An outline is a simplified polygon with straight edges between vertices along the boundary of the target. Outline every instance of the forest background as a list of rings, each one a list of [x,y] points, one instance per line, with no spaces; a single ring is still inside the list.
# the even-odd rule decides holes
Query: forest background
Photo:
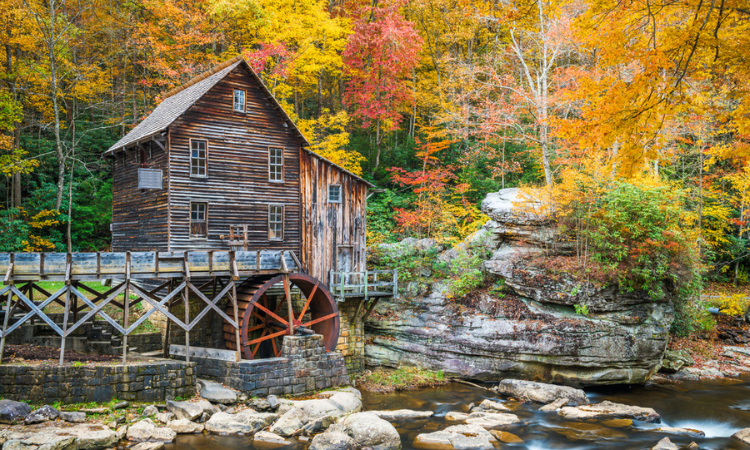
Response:
[[[167,1],[145,0],[0,0],[0,199],[0,251],[95,251],[109,248],[112,193],[111,162],[102,156],[104,151],[153,110],[163,94],[217,64],[242,53],[314,145],[313,150],[369,180],[382,189],[369,201],[368,242],[393,242],[408,236],[432,238],[453,245],[479,228],[486,220],[477,207],[486,194],[504,187],[543,186],[564,233],[575,246],[574,266],[589,274],[608,267],[635,275],[641,288],[670,271],[683,279],[701,278],[747,284],[750,280],[750,247],[747,236],[750,195],[750,6],[743,0],[522,0],[507,2],[472,0],[217,0]]]

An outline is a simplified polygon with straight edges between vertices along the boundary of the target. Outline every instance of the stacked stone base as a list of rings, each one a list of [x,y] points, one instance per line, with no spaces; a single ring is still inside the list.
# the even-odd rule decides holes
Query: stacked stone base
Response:
[[[245,392],[250,396],[283,395],[300,395],[318,390],[348,385],[350,381],[343,356],[337,352],[326,352],[321,335],[312,336],[284,336],[281,357],[255,360],[244,360],[240,362],[231,362],[191,357],[191,362],[195,362],[198,377],[210,379],[220,382],[234,389]]]
[[[156,360],[148,363],[138,362],[126,365],[92,365],[76,366],[38,365],[0,365],[0,397],[20,401],[28,401],[32,403],[52,403],[58,401],[65,403],[107,402],[114,399],[143,402],[159,402],[178,397],[190,397],[194,395],[196,380],[194,370],[195,364],[171,360]]]

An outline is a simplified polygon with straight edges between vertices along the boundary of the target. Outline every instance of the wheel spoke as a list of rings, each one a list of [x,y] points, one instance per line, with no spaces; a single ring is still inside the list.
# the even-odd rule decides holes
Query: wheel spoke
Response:
[[[311,321],[306,323],[302,324],[302,326],[307,328],[308,327],[315,324],[331,319],[337,317],[338,313],[334,313],[327,315]]]
[[[269,309],[259,303],[256,302],[256,306],[278,321],[288,326],[288,322],[273,312]]]
[[[320,283],[318,282],[314,287],[310,294],[308,296],[306,303],[303,308],[299,316],[299,320],[300,322],[303,318],[305,313],[306,313],[309,306],[317,290]]]
[[[247,345],[249,346],[257,343],[258,344],[262,342],[263,341],[274,338],[278,336],[280,336],[286,333],[286,328],[285,330],[270,334],[263,336],[248,342]],[[264,334],[267,333],[268,329],[264,330]]]
[[[278,357],[279,356],[279,352],[277,348],[276,341],[275,337],[274,339],[271,340],[273,348],[274,354],[274,356]]]
[[[248,333],[255,331],[257,331],[266,327],[265,323],[263,324],[257,325],[252,327],[247,330]]]

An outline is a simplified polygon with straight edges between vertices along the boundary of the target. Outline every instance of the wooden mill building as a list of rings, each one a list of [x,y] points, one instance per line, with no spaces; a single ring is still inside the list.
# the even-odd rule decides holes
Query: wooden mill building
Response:
[[[237,57],[169,92],[151,114],[105,153],[114,161],[112,240],[113,251],[156,251],[225,250],[230,248],[229,235],[239,235],[246,249],[292,250],[297,254],[305,271],[319,280],[328,280],[330,271],[359,272],[365,270],[366,200],[370,183],[307,149],[310,144],[261,80],[244,59]]]

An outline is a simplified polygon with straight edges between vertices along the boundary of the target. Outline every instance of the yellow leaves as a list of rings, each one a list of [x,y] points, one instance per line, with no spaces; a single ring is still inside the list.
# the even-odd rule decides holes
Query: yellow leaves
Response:
[[[732,316],[742,316],[750,305],[750,299],[744,294],[740,293],[738,294],[721,294],[716,298],[709,299],[708,303],[713,306],[718,308],[720,312]]]
[[[362,172],[361,163],[365,161],[365,157],[354,150],[347,148],[349,141],[349,133],[345,131],[349,120],[347,113],[343,110],[336,114],[332,114],[327,110],[326,109],[319,119],[298,120],[297,125],[301,131],[312,143],[310,149],[327,159],[355,174],[361,176]]]
[[[44,238],[32,235],[29,235],[29,240],[27,241],[25,240],[21,242],[24,246],[24,252],[46,252],[51,251],[55,249],[55,245],[49,240]]]
[[[0,155],[0,173],[6,176],[9,176],[15,173],[27,174],[32,172],[39,165],[39,161],[36,159],[27,159],[26,156],[29,153],[22,150],[17,150],[7,155]],[[0,135],[0,149],[10,149],[12,144],[10,137]]]
[[[31,227],[39,229],[56,225],[60,223],[58,219],[60,214],[59,211],[45,209],[34,215],[29,223]]]

